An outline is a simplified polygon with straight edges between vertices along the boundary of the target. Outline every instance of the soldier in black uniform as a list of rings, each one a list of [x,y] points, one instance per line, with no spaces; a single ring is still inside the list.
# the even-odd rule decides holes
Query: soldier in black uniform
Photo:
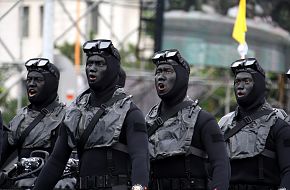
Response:
[[[120,65],[120,56],[110,40],[94,40],[86,42],[82,47],[87,56],[86,69],[86,74],[88,82],[90,88],[77,97],[68,109],[59,138],[51,157],[42,171],[38,179],[34,189],[41,190],[52,189],[63,170],[66,162],[73,148],[77,148],[80,161],[79,176],[79,189],[129,189],[129,182],[133,185],[132,189],[145,189],[149,179],[149,165],[148,140],[144,118],[143,114],[136,105],[132,102],[131,97],[126,95],[123,88],[118,88]]]
[[[287,115],[283,110],[273,108],[265,99],[266,86],[265,83],[265,73],[255,58],[246,58],[234,62],[231,67],[235,77],[234,84],[234,90],[238,106],[235,111],[228,114],[221,118],[219,124],[224,134],[231,163],[231,169],[232,173],[230,185],[230,189],[249,190],[254,190],[286,189],[290,189],[290,126],[284,120]]]
[[[214,117],[210,114],[199,107],[196,101],[191,100],[187,95],[190,70],[188,63],[182,58],[178,50],[172,49],[156,52],[152,59],[157,68],[155,72],[155,85],[158,95],[161,99],[161,102],[154,106],[149,112],[146,117],[146,122],[148,126],[149,146],[149,151],[151,158],[151,181],[149,189],[156,190],[199,189],[213,189],[224,190],[228,189],[230,174],[229,160],[227,156],[225,144],[221,131]]]
[[[5,132],[3,139],[2,151],[0,164],[1,168],[9,164],[11,156],[15,153],[18,155],[18,160],[23,163],[27,163],[24,158],[30,158],[32,151],[46,151],[41,153],[43,158],[46,158],[50,152],[52,152],[57,136],[58,128],[64,117],[65,112],[64,105],[59,102],[57,93],[60,75],[59,71],[54,64],[50,63],[48,59],[40,58],[34,58],[29,60],[25,64],[28,72],[26,82],[26,87],[28,98],[30,104],[22,108],[10,122],[8,128],[9,131]],[[17,181],[17,186],[21,186],[22,182]],[[26,173],[27,172],[28,168],[26,168]]]

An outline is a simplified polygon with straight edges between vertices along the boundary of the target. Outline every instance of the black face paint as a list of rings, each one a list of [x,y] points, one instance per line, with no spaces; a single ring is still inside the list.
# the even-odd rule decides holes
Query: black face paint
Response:
[[[237,79],[239,80],[240,84],[238,85],[235,84],[235,94],[237,101],[237,102],[241,108],[245,111],[249,111],[255,109],[263,104],[265,100],[265,94],[266,90],[265,83],[265,79],[263,75],[257,72],[247,71],[243,71],[245,72],[241,72],[237,73],[235,83],[238,82]]]
[[[41,109],[41,108],[45,107],[51,103],[52,101],[56,99],[57,95],[58,86],[58,82],[59,82],[57,78],[49,72],[45,71],[39,72],[41,71],[35,71],[31,70],[33,71],[28,72],[26,83],[26,86],[28,98],[31,104],[36,107]]]
[[[247,99],[250,97],[248,97],[253,88],[254,84],[254,82],[251,74],[246,72],[241,72],[236,75],[234,83],[234,89],[236,98],[240,105],[241,103],[242,105],[247,103]]]
[[[168,93],[173,89],[176,79],[176,74],[174,68],[169,64],[162,64],[158,66],[155,73],[155,86],[158,96],[162,98],[162,97]]]
[[[86,67],[86,72],[88,83],[90,87],[92,94],[90,98],[90,104],[93,106],[98,106],[102,103],[106,102],[109,98],[110,99],[116,89],[119,80],[120,64],[119,60],[118,60],[113,56],[109,54],[95,54],[93,55],[88,57]]]
[[[89,85],[92,90],[97,94],[107,90],[108,89],[114,88],[117,84],[119,77],[118,77],[120,70],[120,64],[118,60],[114,57],[112,55],[108,54],[109,55],[93,55],[89,57],[88,58],[86,66],[86,72]],[[91,80],[91,79],[95,79],[96,80]]]
[[[44,76],[41,73],[34,71],[30,72],[29,72],[27,76],[26,85],[27,93],[29,101],[33,104],[34,103],[42,102],[43,100],[43,91],[45,84],[45,80]]]
[[[107,63],[104,58],[98,55],[93,55],[88,58],[86,65],[86,72],[88,83],[90,87],[91,88],[95,90],[102,89],[103,85],[103,80],[102,80],[105,76],[105,75],[107,68]]]
[[[162,93],[161,92],[160,90],[158,93],[158,86],[157,86],[156,86],[157,91],[158,94],[162,101],[169,106],[172,106],[182,102],[186,95],[187,91],[189,78],[189,74],[187,70],[183,66],[179,64],[176,61],[169,59],[164,63],[168,63],[165,65],[170,65],[174,70],[175,75],[172,75],[170,83],[168,79],[168,84],[170,84],[169,89],[167,86],[167,91]],[[162,65],[164,64],[159,64],[158,67]],[[158,81],[157,80],[157,84],[158,85]],[[155,86],[156,84],[156,82],[155,81]]]

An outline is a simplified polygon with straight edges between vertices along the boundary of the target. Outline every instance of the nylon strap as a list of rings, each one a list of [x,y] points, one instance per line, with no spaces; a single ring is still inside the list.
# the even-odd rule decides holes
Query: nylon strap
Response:
[[[207,159],[208,157],[207,153],[201,149],[191,146],[190,146],[188,151],[186,155],[190,155],[191,154],[201,158]]]
[[[251,123],[256,119],[257,119],[265,115],[267,115],[273,112],[273,110],[262,110],[258,112],[255,112],[252,116],[248,116],[244,117],[241,121],[237,122],[237,125],[233,128],[225,132],[224,136],[224,140],[226,141],[231,137],[241,130],[242,128]]]
[[[77,144],[79,152],[82,154],[85,144],[87,141],[89,137],[95,126],[99,120],[99,119],[103,114],[105,112],[106,108],[112,105],[119,100],[124,99],[126,96],[126,94],[121,94],[117,95],[112,98],[104,104],[101,104],[100,108],[93,117],[92,119],[85,130],[80,138],[78,145]]]
[[[192,101],[184,101],[176,105],[167,111],[164,115],[157,117],[154,121],[153,125],[149,127],[148,131],[148,135],[149,137],[154,134],[154,133],[159,127],[163,125],[165,121],[166,121],[173,116],[179,111],[184,108],[192,105],[195,106],[198,104]]]
[[[34,127],[43,119],[46,115],[47,114],[53,111],[53,109],[60,105],[58,102],[55,101],[49,105],[45,108],[41,109],[40,113],[38,115],[30,124],[22,133],[17,143],[17,146],[20,147],[21,147],[24,142],[25,139],[29,134]]]

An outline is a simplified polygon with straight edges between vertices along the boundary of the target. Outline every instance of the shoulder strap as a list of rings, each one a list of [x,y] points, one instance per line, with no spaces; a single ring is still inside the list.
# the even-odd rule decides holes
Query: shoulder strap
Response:
[[[240,122],[237,122],[237,125],[233,128],[225,132],[224,136],[224,140],[226,141],[231,137],[234,135],[244,127],[248,124],[252,123],[255,119],[262,117],[263,115],[267,115],[273,112],[273,110],[262,110],[258,112],[256,112],[251,116],[247,116],[243,118]]]
[[[150,137],[158,128],[159,127],[166,121],[173,116],[179,111],[184,108],[192,105],[195,106],[197,105],[197,103],[192,101],[184,101],[176,105],[169,110],[163,115],[161,117],[157,117],[154,121],[153,125],[149,127],[148,132],[148,136]]]
[[[17,143],[17,146],[20,147],[21,147],[25,139],[29,134],[34,127],[45,117],[45,115],[53,111],[53,109],[59,105],[59,103],[55,101],[49,105],[45,108],[41,109],[40,113],[38,115],[30,124],[22,133]]]
[[[115,96],[112,98],[107,102],[105,104],[101,104],[100,108],[93,117],[92,119],[85,130],[84,131],[80,138],[78,145],[79,152],[82,153],[86,142],[87,142],[88,138],[93,130],[100,117],[101,117],[104,112],[106,108],[112,105],[119,100],[120,100],[126,97],[126,94],[120,94],[116,96]]]
[[[188,152],[187,151],[186,155],[190,155],[191,154],[201,158],[207,159],[208,157],[207,153],[201,149],[200,149],[196,147],[190,146]]]

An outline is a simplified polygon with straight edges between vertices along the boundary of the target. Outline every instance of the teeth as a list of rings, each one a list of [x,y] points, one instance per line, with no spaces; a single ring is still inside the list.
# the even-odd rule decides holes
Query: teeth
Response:
[[[29,96],[34,96],[36,93],[36,91],[32,89],[28,91]]]
[[[91,80],[95,80],[96,78],[96,76],[90,75],[89,78]]]
[[[163,84],[158,84],[159,91],[160,90],[164,90],[165,89],[165,85]]]

